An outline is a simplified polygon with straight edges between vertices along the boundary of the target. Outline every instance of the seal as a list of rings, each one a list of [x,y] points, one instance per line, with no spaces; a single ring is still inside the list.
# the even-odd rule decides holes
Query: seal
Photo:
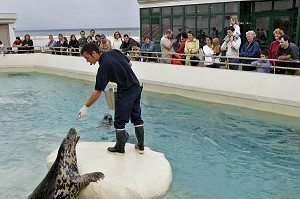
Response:
[[[28,199],[54,199],[58,198],[63,199],[75,199],[78,195],[81,189],[86,187],[92,182],[96,182],[101,179],[104,179],[104,174],[101,172],[96,172],[85,174],[80,176],[78,172],[76,152],[76,146],[80,137],[76,135],[78,134],[74,128],[71,128],[66,136],[63,140],[58,151],[56,159],[46,176],[34,190],[31,195],[29,195]]]
[[[103,118],[102,122],[106,124],[112,124],[113,123],[113,119],[111,115],[108,113],[106,113]]]

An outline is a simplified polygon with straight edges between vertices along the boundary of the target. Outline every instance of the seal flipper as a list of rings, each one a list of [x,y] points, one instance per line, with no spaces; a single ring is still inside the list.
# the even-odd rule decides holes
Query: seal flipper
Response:
[[[103,180],[105,176],[104,175],[102,172],[95,172],[91,173],[85,174],[81,176],[77,179],[77,182],[80,188],[84,188],[90,184],[92,182],[96,182],[101,179]]]

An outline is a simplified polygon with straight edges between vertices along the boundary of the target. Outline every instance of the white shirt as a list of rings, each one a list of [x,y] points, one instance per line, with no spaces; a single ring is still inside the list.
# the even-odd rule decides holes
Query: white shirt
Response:
[[[226,55],[226,56],[235,57],[239,57],[239,50],[241,43],[241,41],[239,37],[236,41],[232,40],[234,41],[230,41],[228,42],[224,41],[221,47],[221,50],[227,50]]]
[[[118,39],[113,39],[112,45],[112,49],[120,49],[120,47],[122,43],[122,39],[120,38]]]

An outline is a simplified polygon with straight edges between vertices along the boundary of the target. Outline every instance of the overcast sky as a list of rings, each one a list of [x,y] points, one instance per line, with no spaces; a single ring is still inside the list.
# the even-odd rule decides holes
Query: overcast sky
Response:
[[[17,20],[15,24],[16,30],[31,30],[54,29],[103,28],[120,28],[139,27],[139,5],[136,0],[57,0],[0,0],[0,13],[17,13]]]

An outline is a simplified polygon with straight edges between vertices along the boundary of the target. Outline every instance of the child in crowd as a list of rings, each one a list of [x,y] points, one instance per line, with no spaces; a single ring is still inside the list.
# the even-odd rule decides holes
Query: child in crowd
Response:
[[[221,53],[221,48],[220,43],[218,38],[213,38],[212,42],[213,48],[212,47],[214,54],[212,55],[216,56],[219,56]],[[215,66],[218,68],[220,68],[220,65],[216,63],[219,63],[220,62],[220,58],[218,57],[214,57],[216,58],[213,58],[214,63],[215,61]]]
[[[137,44],[138,43],[134,42],[133,43],[131,47],[131,51],[129,51],[129,55],[130,55],[132,61],[140,61],[140,57],[141,53],[140,49]]]
[[[266,60],[263,59],[266,59],[268,56],[268,52],[266,51],[262,51],[261,54],[261,60],[251,62],[251,66],[252,65],[258,66],[256,68],[256,72],[267,73],[271,72],[270,71],[270,67],[271,65],[270,61]]]
[[[233,36],[237,39],[239,38],[241,34],[240,32],[240,28],[238,18],[236,15],[232,15],[230,18],[230,26],[233,26],[235,30],[233,34]],[[225,35],[227,36],[222,40],[227,40],[225,39],[229,36]]]

